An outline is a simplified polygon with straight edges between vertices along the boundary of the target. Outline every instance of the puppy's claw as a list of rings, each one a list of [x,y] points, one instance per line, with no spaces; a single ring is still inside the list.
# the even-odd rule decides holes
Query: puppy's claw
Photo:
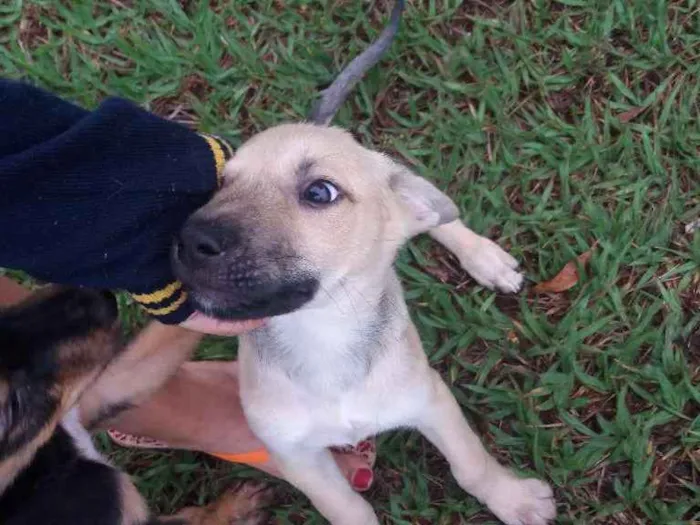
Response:
[[[517,293],[522,287],[524,279],[522,274],[517,271],[519,264],[517,260],[491,240],[480,237],[475,245],[470,246],[459,258],[462,266],[478,283],[492,290],[497,290],[507,293]]]

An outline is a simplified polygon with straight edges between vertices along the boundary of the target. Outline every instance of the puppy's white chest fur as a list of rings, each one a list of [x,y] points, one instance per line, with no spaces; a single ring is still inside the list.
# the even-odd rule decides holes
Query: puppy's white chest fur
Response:
[[[405,341],[408,317],[397,282],[392,278],[390,285],[368,302],[366,292],[360,298],[347,294],[323,308],[308,308],[273,320],[268,327],[242,339],[240,360],[243,367],[241,381],[243,402],[251,426],[263,440],[284,447],[310,446],[316,448],[354,443],[368,436],[406,424],[412,414],[427,398],[425,383],[417,380],[416,368],[428,367],[425,357],[405,352]]]
[[[243,389],[243,400],[251,426],[266,441],[284,448],[308,447],[319,448],[342,445],[354,444],[366,437],[407,424],[418,407],[423,405],[429,396],[424,384],[411,382],[407,365],[393,363],[388,356],[383,356],[364,377],[356,376],[357,382],[348,384],[344,390],[339,389],[327,390],[331,395],[319,396],[318,384],[308,387],[278,369],[261,369],[257,375],[260,389]],[[274,391],[264,391],[264,384],[274,385]],[[242,378],[242,382],[247,382],[247,369]],[[354,372],[343,379],[354,376]]]

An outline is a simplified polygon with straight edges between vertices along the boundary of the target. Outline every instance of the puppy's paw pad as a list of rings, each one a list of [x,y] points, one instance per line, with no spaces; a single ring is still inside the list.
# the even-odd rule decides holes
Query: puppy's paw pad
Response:
[[[480,284],[492,290],[496,289],[503,292],[512,293],[518,292],[522,287],[524,279],[522,274],[517,271],[518,261],[495,243],[485,238],[480,238],[478,243],[470,248],[469,252],[461,255],[460,262],[463,268]]]
[[[506,525],[548,525],[556,516],[556,507],[551,487],[540,480],[534,479],[518,479],[514,478],[498,487],[494,500],[487,503],[489,507]]]

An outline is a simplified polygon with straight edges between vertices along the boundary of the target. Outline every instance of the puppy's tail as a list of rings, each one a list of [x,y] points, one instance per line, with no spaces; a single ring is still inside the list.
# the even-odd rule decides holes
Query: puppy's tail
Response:
[[[322,91],[320,99],[316,101],[309,116],[309,121],[317,125],[328,126],[349,94],[365,73],[375,65],[389,48],[398,31],[403,10],[405,6],[405,0],[397,0],[391,14],[389,23],[375,41],[363,52],[351,61],[349,65],[342,71],[328,88]]]

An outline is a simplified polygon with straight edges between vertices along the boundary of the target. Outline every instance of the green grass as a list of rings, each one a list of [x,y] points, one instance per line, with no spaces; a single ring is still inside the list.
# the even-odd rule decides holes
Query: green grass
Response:
[[[442,250],[422,239],[403,252],[398,263],[427,350],[494,453],[523,472],[533,472],[553,482],[559,506],[559,524],[679,524],[700,521],[700,232],[685,234],[683,225],[700,216],[700,3],[695,0],[505,0],[489,1],[413,0],[390,56],[367,77],[338,118],[364,142],[397,155],[450,192],[474,230],[495,238],[521,260],[531,281],[549,279],[568,261],[598,242],[585,277],[570,292],[505,298],[477,287]],[[128,97],[158,113],[225,136],[237,143],[270,125],[303,117],[318,86],[325,83],[378,32],[391,2],[307,1],[122,1],[74,2],[10,0],[0,7],[0,72],[13,77],[27,77],[89,107],[111,93]],[[493,523],[493,518],[457,487],[440,455],[417,434],[403,431],[381,437],[376,486],[367,496],[389,524]],[[157,509],[170,511],[186,503],[206,501],[233,479],[261,475],[190,453],[115,453]],[[305,498],[278,482],[275,523],[322,523]],[[234,341],[211,340],[201,345],[201,358],[234,356]],[[142,322],[142,316],[125,304],[125,318],[133,327]]]

